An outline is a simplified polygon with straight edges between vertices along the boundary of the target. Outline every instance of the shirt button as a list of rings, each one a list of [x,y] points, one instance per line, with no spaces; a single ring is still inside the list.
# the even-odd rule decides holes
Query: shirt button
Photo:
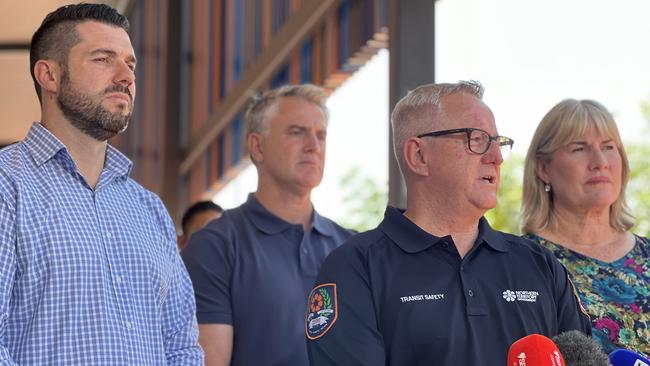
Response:
[[[449,245],[448,244],[447,242],[442,242],[441,245],[441,247],[447,249]]]
[[[115,280],[117,284],[121,284],[123,281],[121,276],[117,276]]]
[[[109,239],[113,238],[112,237],[112,236],[111,232],[107,232],[106,234],[106,238]]]
[[[474,291],[470,290],[469,289],[468,294],[470,297],[473,297],[473,292]]]
[[[308,252],[309,251],[305,248],[302,249],[302,250],[304,254],[307,254]]]
[[[133,328],[133,324],[131,322],[127,321],[125,324],[125,325],[127,329],[131,329]]]

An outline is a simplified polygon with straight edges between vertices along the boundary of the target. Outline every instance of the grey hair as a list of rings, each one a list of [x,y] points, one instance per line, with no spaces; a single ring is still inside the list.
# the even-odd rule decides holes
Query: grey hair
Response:
[[[459,93],[468,93],[481,99],[484,93],[484,89],[480,82],[472,80],[468,81],[460,81],[456,83],[427,84],[418,87],[410,91],[398,102],[393,110],[391,117],[391,121],[393,136],[393,143],[394,153],[401,171],[403,175],[406,175],[407,170],[404,158],[404,145],[407,139],[422,133],[426,133],[431,128],[432,120],[435,124],[435,119],[439,116],[441,99],[446,96]]]
[[[253,133],[265,133],[268,129],[268,113],[276,104],[279,99],[285,97],[295,97],[302,98],[318,106],[324,113],[326,122],[328,121],[329,113],[325,103],[328,96],[323,88],[310,84],[303,84],[301,85],[287,85],[274,89],[266,91],[253,97],[245,113],[246,135]]]

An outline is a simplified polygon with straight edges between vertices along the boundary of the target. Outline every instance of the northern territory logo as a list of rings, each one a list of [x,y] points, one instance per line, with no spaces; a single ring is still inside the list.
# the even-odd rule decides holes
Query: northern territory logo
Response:
[[[336,322],[338,315],[338,311],[336,287],[336,283],[327,283],[315,287],[311,292],[308,301],[307,308],[307,312],[305,324],[307,338],[313,340],[317,339],[324,335],[332,326]]]
[[[534,291],[511,290],[503,291],[502,295],[506,302],[516,302],[514,301],[523,302],[536,302],[540,292]]]

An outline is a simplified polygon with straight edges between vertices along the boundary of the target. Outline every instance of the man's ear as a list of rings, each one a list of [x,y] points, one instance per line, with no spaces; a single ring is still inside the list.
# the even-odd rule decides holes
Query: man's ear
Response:
[[[409,171],[414,174],[422,176],[428,176],[429,174],[428,161],[424,149],[425,148],[424,143],[420,138],[413,137],[406,140],[404,144],[403,155],[404,160]]]
[[[253,162],[257,163],[263,161],[263,148],[262,144],[264,136],[260,133],[252,132],[247,137],[247,145],[250,156]]]
[[[51,60],[38,60],[34,66],[34,76],[41,88],[42,94],[48,93],[57,93],[60,87],[61,75],[62,70],[59,64]]]

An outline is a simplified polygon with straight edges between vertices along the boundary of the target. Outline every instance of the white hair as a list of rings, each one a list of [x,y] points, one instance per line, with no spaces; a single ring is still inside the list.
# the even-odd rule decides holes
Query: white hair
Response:
[[[469,93],[482,100],[484,89],[480,82],[471,80],[469,81],[461,81],[455,83],[428,84],[420,86],[409,92],[397,103],[392,113],[391,118],[394,153],[401,171],[404,176],[406,173],[406,164],[404,158],[404,144],[407,139],[422,133],[426,133],[439,115],[441,99],[446,96],[458,93]]]

